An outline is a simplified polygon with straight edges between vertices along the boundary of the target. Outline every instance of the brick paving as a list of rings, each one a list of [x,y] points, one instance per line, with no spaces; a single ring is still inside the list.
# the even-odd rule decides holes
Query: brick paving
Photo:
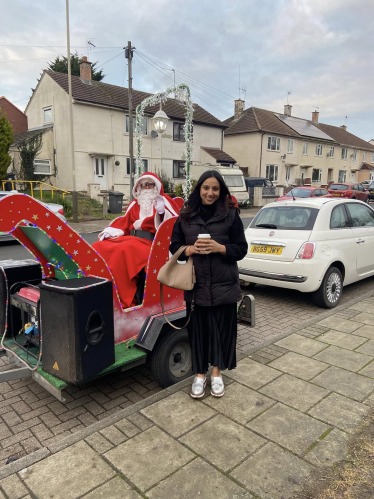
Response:
[[[61,403],[30,378],[14,381],[0,383],[0,467],[11,457],[21,457],[60,440],[135,403],[145,399],[161,390],[154,380],[149,368],[145,365],[120,373],[115,373],[80,387],[71,386],[64,392],[65,402]],[[263,286],[258,286],[251,291],[256,300],[256,327],[250,328],[242,324],[238,327],[238,354],[244,354],[277,336],[312,319],[326,311],[315,306],[309,296],[294,291]],[[368,292],[374,290],[374,277],[344,288],[343,304]],[[282,355],[285,350],[276,345],[270,345],[256,354],[255,360],[265,364]],[[312,338],[328,328],[314,326],[305,328],[301,334]],[[355,314],[350,310],[344,310],[337,314],[347,320]],[[9,369],[8,359],[1,357],[0,362],[0,371]]]

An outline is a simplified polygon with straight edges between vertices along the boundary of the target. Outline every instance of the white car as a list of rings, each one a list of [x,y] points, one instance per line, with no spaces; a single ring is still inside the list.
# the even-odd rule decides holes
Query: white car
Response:
[[[41,201],[39,201],[52,211],[60,218],[66,223],[66,219],[64,215],[64,209],[62,205],[54,203],[45,203]],[[6,242],[15,241],[14,237],[10,234],[4,232],[0,232],[0,242]],[[15,194],[19,193],[15,190],[11,191],[0,191],[0,200],[4,198],[6,196],[11,194]],[[0,207],[1,209],[1,204]]]
[[[244,259],[238,262],[240,279],[252,284],[256,283],[298,290],[302,292],[311,292],[315,303],[323,307],[332,308],[339,304],[344,286],[368,277],[374,275],[374,210],[365,203],[357,200],[325,198],[310,199],[306,198],[268,204],[260,210],[245,232],[248,245],[248,253]]]

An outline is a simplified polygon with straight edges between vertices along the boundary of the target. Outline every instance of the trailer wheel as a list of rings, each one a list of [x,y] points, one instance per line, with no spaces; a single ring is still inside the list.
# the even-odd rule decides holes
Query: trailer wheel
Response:
[[[192,368],[191,351],[188,339],[188,334],[186,329],[178,330],[173,330],[169,328],[165,330],[152,353],[151,360],[151,367],[152,373],[156,381],[164,388],[172,385],[192,375]]]

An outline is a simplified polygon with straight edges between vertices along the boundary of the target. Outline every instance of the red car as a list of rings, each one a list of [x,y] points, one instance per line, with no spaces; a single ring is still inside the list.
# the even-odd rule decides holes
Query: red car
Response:
[[[330,185],[328,192],[334,197],[342,197],[348,199],[356,199],[361,200],[368,203],[369,199],[370,193],[365,187],[358,183],[335,183]]]
[[[318,187],[308,187],[304,186],[302,187],[296,187],[291,190],[286,194],[276,199],[276,201],[287,200],[294,198],[322,197],[332,197],[326,189]]]

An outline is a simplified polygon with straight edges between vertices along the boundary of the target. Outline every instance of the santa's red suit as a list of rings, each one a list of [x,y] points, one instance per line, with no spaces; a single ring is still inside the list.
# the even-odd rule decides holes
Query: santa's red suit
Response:
[[[93,247],[103,257],[110,269],[114,278],[123,308],[128,308],[135,305],[134,298],[137,288],[138,274],[147,264],[152,241],[131,235],[129,231],[146,231],[155,234],[158,228],[163,221],[179,214],[179,208],[172,198],[165,195],[162,183],[154,173],[145,173],[136,180],[133,190],[134,199],[129,205],[124,216],[118,217],[105,229],[99,235],[100,241],[94,243]],[[142,182],[155,182],[155,188],[150,190],[141,188]]]

